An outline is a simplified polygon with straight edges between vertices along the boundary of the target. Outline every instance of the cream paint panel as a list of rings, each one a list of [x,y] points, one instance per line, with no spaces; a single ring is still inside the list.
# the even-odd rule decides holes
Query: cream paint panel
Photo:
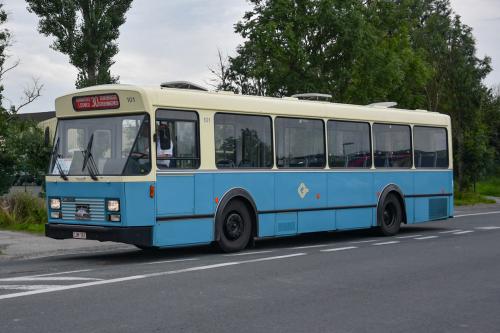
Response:
[[[200,169],[207,170],[215,170],[215,153],[214,155],[215,148],[214,125],[214,119],[215,111],[199,111],[200,123],[200,148],[201,162]]]
[[[114,85],[108,86],[96,87],[80,90],[76,93],[67,95],[57,98],[55,102],[56,110],[56,115],[58,118],[65,117],[81,117],[94,116],[115,115],[124,112],[144,112],[146,108],[145,105],[149,105],[147,97],[143,99],[144,93],[136,88],[132,89],[126,86]],[[108,93],[114,93],[118,94],[120,102],[120,108],[111,110],[83,111],[78,112],[74,111],[72,103],[72,97],[83,96],[98,94],[106,94]]]
[[[143,176],[98,176],[98,181],[94,181],[91,177],[87,176],[68,176],[68,182],[86,182],[90,183],[95,182],[107,182],[111,183],[116,182],[152,182],[156,180],[156,176],[154,170],[150,174]],[[66,182],[60,176],[52,175],[47,175],[46,178],[46,182],[57,182],[64,183]]]
[[[322,118],[325,122],[329,119],[334,119],[373,122],[381,122],[446,127],[448,130],[450,170],[453,166],[451,128],[451,121],[449,115],[417,110],[389,109],[374,108],[363,106],[333,103],[301,101],[290,98],[285,99],[266,97],[235,95],[224,93],[198,91],[178,89],[147,88],[134,86],[114,85],[107,85],[79,90],[75,93],[61,97],[56,100],[56,111],[58,117],[109,115],[121,112],[148,112],[154,125],[155,109],[160,108],[167,108],[193,110],[199,113],[200,128],[201,170],[217,170],[215,166],[214,145],[214,113],[219,112],[226,112],[248,114],[269,114],[273,119],[277,116],[306,117]],[[119,110],[74,112],[72,105],[72,97],[105,93],[117,93],[120,98],[121,106]],[[154,180],[157,172],[154,162],[153,169],[150,175],[138,177],[111,177],[110,181],[137,181]],[[156,151],[152,148],[152,161],[156,161]],[[133,102],[128,103],[127,97],[133,97]],[[273,129],[273,142],[275,142],[275,134]],[[83,181],[93,181],[89,178]],[[152,147],[156,144],[151,141]]]

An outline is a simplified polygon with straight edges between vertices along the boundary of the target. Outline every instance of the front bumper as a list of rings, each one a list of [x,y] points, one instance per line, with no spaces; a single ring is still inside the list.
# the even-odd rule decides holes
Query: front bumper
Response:
[[[69,239],[73,238],[73,232],[86,232],[86,239],[93,240],[118,242],[148,247],[149,246],[153,246],[153,231],[152,227],[114,227],[100,226],[78,225],[58,224],[50,223],[45,225],[45,236],[56,239]]]

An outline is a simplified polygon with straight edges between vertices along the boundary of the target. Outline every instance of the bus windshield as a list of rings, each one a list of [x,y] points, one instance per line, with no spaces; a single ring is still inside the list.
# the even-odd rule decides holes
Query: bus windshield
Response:
[[[144,175],[149,173],[151,169],[150,146],[150,126],[149,115],[143,114],[135,115],[72,119],[59,119],[55,140],[54,151],[52,155],[49,174],[54,175],[61,175],[61,177],[79,175],[90,175],[95,181],[97,176],[128,175]]]

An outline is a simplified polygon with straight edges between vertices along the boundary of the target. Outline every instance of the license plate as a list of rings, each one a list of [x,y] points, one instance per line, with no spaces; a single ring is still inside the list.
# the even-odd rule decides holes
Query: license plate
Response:
[[[73,238],[76,239],[86,239],[86,232],[73,232]]]

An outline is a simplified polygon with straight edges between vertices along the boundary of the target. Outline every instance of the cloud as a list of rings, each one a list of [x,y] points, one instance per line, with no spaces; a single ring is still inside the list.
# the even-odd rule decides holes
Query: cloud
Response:
[[[211,78],[208,67],[217,65],[217,48],[230,55],[234,55],[236,46],[242,42],[241,36],[234,34],[234,24],[241,19],[250,6],[246,0],[195,0],[145,1],[136,0],[127,14],[127,21],[120,29],[120,36],[118,40],[120,51],[111,70],[114,75],[119,75],[122,83],[151,85],[156,86],[165,81],[176,80],[187,80],[204,85]],[[14,103],[18,103],[23,87],[34,77],[39,77],[44,86],[43,96],[24,110],[28,112],[53,110],[55,98],[74,89],[77,71],[68,61],[68,57],[49,48],[53,39],[39,34],[37,30],[38,19],[35,14],[27,13],[25,1],[13,0],[6,0],[5,7],[10,14],[7,26],[15,36],[15,43],[10,51],[14,59],[18,58],[22,61],[18,68],[7,76],[3,83],[5,87],[4,95],[11,99]],[[498,17],[500,10],[500,0],[487,0],[475,1],[473,7],[470,0],[451,0],[452,6],[462,17],[463,22],[473,27],[477,42],[478,54],[492,56],[494,72],[486,79],[487,84],[500,83],[500,51],[497,41],[497,32],[500,28]]]

